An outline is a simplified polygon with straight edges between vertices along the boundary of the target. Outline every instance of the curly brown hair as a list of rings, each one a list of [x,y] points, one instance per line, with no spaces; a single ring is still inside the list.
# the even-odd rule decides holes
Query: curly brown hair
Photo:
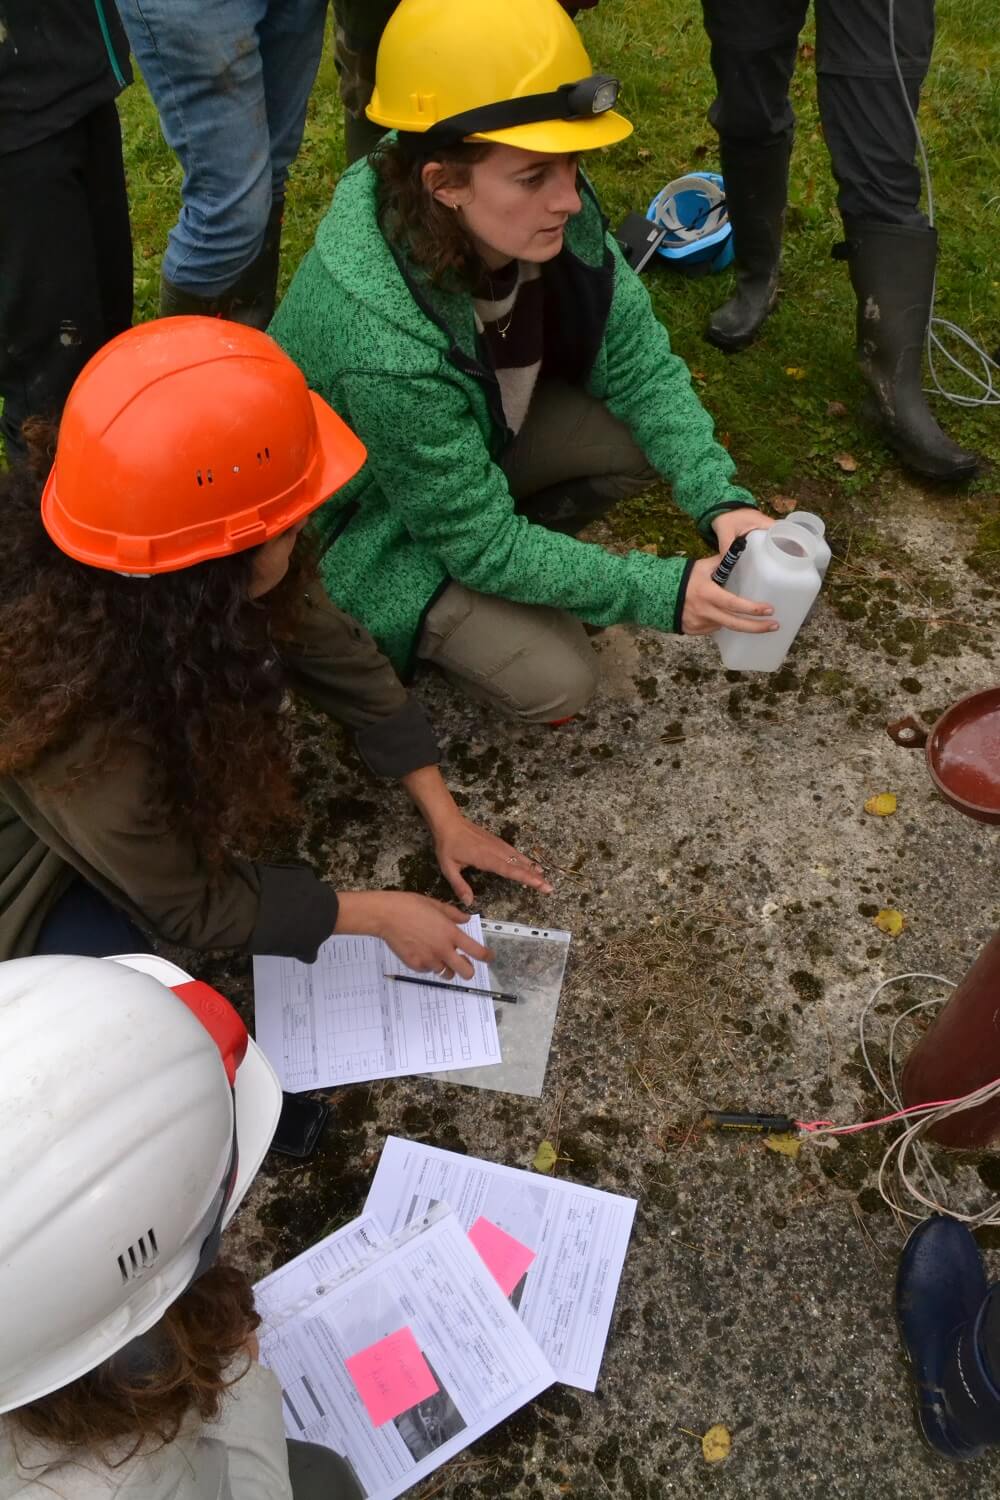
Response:
[[[94,752],[71,770],[74,784],[113,764],[133,744],[155,745],[156,791],[169,815],[190,833],[206,861],[217,863],[230,840],[252,851],[294,807],[289,749],[271,640],[291,634],[292,609],[313,566],[310,551],[296,546],[286,580],[260,600],[248,598],[256,549],[141,580],[84,565],[63,553],[49,538],[40,517],[41,478],[54,446],[53,429],[37,427],[27,435],[31,460],[0,478],[0,776],[30,772],[48,753],[66,749],[96,728]]]
[[[390,243],[405,250],[409,258],[424,269],[436,285],[451,279],[466,290],[474,287],[482,273],[482,264],[457,214],[435,199],[422,180],[422,170],[429,158],[401,141],[384,140],[368,158],[378,178],[377,197],[380,225]],[[449,185],[461,188],[469,184],[472,167],[494,149],[489,142],[465,142],[435,151],[433,159],[446,167]]]
[[[147,1337],[151,1354],[148,1372],[138,1377],[113,1357],[70,1384],[8,1414],[13,1432],[21,1431],[62,1451],[86,1448],[114,1467],[143,1451],[174,1442],[185,1417],[192,1411],[205,1422],[218,1419],[223,1393],[246,1374],[250,1364],[247,1342],[261,1320],[254,1307],[252,1288],[246,1276],[234,1268],[217,1264],[196,1281],[169,1309]],[[244,1350],[248,1359],[233,1371],[228,1368]]]

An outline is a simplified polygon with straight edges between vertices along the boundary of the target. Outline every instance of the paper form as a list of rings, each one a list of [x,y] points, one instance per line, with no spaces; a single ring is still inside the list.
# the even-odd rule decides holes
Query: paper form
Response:
[[[364,1214],[322,1240],[257,1283],[255,1287],[255,1305],[264,1322],[273,1328],[326,1292],[337,1281],[353,1273],[383,1245],[387,1237],[382,1227],[372,1215]]]
[[[260,1331],[261,1361],[273,1370],[282,1386],[285,1429],[289,1436],[322,1444],[348,1456],[369,1500],[393,1500],[553,1383],[553,1371],[480,1260],[454,1215],[440,1208],[392,1239],[364,1265],[273,1330],[265,1321]],[[380,1349],[412,1351],[396,1371],[386,1370],[378,1377],[386,1411],[397,1410],[376,1425],[367,1409],[365,1396],[381,1417],[368,1377]],[[417,1398],[413,1405],[399,1411],[400,1391],[408,1379]],[[430,1377],[419,1380],[411,1354],[419,1350],[419,1369]],[[362,1390],[347,1367],[350,1360]]]
[[[283,1088],[292,1092],[353,1082],[500,1063],[501,1055],[493,1004],[488,997],[389,981],[386,972],[429,978],[405,967],[381,939],[346,935],[326,940],[312,965],[286,957],[254,956],[255,1038],[277,1072]],[[455,984],[491,988],[489,968],[473,960],[474,975],[468,982],[456,978]],[[475,915],[462,930],[482,942],[482,921]]]
[[[590,1391],[595,1389],[636,1207],[636,1200],[389,1136],[382,1154],[365,1207],[391,1234],[424,1216],[435,1203],[447,1204],[468,1232],[481,1215],[536,1253],[535,1258],[511,1293],[509,1300],[563,1382]]]

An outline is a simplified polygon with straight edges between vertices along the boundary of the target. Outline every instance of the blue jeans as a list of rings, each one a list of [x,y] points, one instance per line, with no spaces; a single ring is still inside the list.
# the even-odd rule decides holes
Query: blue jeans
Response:
[[[255,258],[262,247],[272,200],[283,196],[287,174],[301,143],[309,96],[320,61],[328,0],[124,0],[117,3],[131,46],[158,111],[163,134],[183,165],[182,206],[178,221],[169,234],[162,275],[176,287],[207,299],[226,292]]]

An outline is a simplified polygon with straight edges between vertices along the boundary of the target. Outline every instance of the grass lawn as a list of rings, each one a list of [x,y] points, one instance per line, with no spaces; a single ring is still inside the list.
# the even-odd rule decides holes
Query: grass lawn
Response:
[[[845,265],[830,259],[830,247],[842,236],[833,182],[817,116],[811,28],[804,34],[793,96],[799,123],[793,166],[781,304],[759,345],[733,358],[716,351],[700,337],[709,309],[727,294],[729,274],[691,280],[659,267],[646,277],[656,305],[747,481],[764,500],[776,493],[797,494],[836,521],[841,501],[877,505],[882,490],[901,474],[891,455],[860,432],[852,417],[861,388],[852,357],[854,305]],[[941,247],[939,313],[959,323],[990,352],[1000,345],[1000,272],[997,267],[1000,208],[1000,53],[993,0],[938,0],[938,42],[920,119],[932,165]],[[717,167],[716,137],[705,116],[713,91],[700,12],[690,0],[606,0],[582,22],[594,66],[617,72],[624,82],[624,108],[637,127],[630,140],[587,160],[612,222],[645,205],[663,182],[690,169]],[[155,315],[159,259],[179,202],[179,169],[159,133],[155,112],[141,81],[121,99],[135,234],[137,319]],[[282,272],[283,286],[308,247],[344,163],[341,113],[329,45],[312,99],[305,141],[290,182]],[[950,434],[995,462],[1000,459],[1000,423],[996,409],[961,410],[941,401],[936,410]],[[646,540],[672,542],[670,521],[658,501],[634,507],[622,523]],[[990,466],[963,500],[985,524],[993,517],[996,473]],[[847,451],[858,464],[847,476],[834,460]],[[828,416],[829,402],[845,403],[851,416]]]

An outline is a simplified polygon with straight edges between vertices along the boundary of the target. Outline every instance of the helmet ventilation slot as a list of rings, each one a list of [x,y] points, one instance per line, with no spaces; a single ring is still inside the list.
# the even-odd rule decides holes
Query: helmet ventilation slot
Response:
[[[214,481],[213,476],[213,472],[210,468],[203,472],[200,470],[196,471],[197,486],[201,487],[206,484],[212,485]]]
[[[154,1230],[150,1228],[122,1253],[118,1255],[117,1260],[123,1285],[135,1279],[154,1264],[159,1254]]]

